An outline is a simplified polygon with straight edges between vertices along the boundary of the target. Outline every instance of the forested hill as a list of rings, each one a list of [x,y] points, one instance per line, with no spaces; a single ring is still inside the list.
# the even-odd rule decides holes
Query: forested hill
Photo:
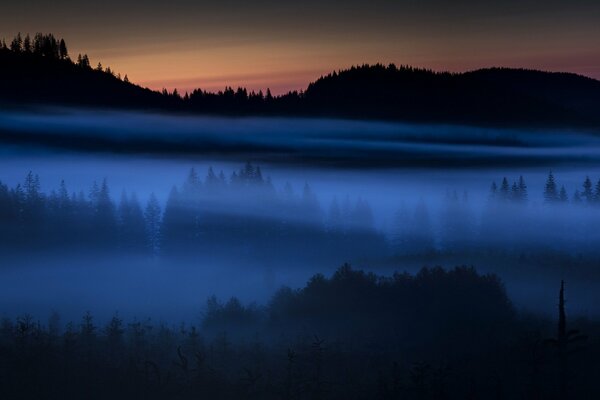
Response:
[[[365,65],[329,74],[308,85],[305,91],[288,93],[280,96],[272,96],[270,91],[254,93],[242,88],[227,88],[217,93],[210,93],[199,89],[189,93],[151,91],[131,83],[127,78],[100,64],[92,66],[86,54],[71,58],[64,42],[51,35],[38,34],[33,38],[15,38],[10,45],[0,44],[0,103],[20,106],[28,104],[59,105],[80,105],[138,109],[151,109],[212,114],[317,116],[426,122],[489,125],[575,127],[600,128],[600,81],[569,73],[553,73],[530,70],[494,68],[462,73],[441,73],[403,66]]]
[[[600,81],[569,73],[554,73],[521,69],[492,68],[463,73],[437,73],[433,71],[403,67],[375,65],[356,67],[326,76],[309,85],[305,95],[306,100],[314,112],[355,117],[377,118],[426,122],[441,122],[503,125],[566,126],[600,127]]]
[[[16,51],[9,48],[0,48],[0,101],[7,105],[35,104],[50,105],[77,105],[104,106],[124,108],[167,108],[170,102],[159,93],[135,85],[103,68],[91,68],[87,56],[79,58],[78,62],[73,62],[67,54],[61,55],[49,45],[48,55],[41,50],[38,54],[31,51]]]

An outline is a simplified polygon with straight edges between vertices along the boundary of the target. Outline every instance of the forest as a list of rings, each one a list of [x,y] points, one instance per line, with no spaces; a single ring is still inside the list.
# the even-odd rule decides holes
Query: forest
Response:
[[[568,320],[564,282],[558,292],[558,315],[553,318],[542,318],[517,312],[506,295],[503,284],[495,275],[482,275],[467,267],[423,269],[415,275],[399,274],[380,276],[353,269],[346,263],[329,278],[316,274],[300,289],[281,288],[265,306],[243,304],[233,297],[224,304],[214,297],[208,299],[200,324],[171,325],[146,319],[124,321],[117,313],[106,323],[97,323],[92,314],[86,313],[79,322],[63,321],[55,311],[45,323],[24,314],[15,320],[4,318],[0,325],[0,394],[7,398],[115,398],[190,398],[206,397],[218,399],[256,398],[265,399],[461,399],[468,398],[593,399],[599,394],[595,379],[599,371],[596,361],[600,351],[599,324],[582,319]]]
[[[312,263],[325,264],[343,260],[383,264],[410,260],[428,263],[444,263],[448,261],[510,259],[523,265],[521,272],[535,273],[537,269],[555,273],[565,273],[552,261],[558,258],[570,261],[571,271],[579,277],[597,275],[594,266],[600,255],[594,244],[599,238],[595,227],[600,217],[600,181],[595,184],[586,176],[580,188],[569,194],[550,171],[543,192],[531,198],[522,175],[511,183],[506,177],[491,184],[487,200],[481,205],[471,204],[468,193],[449,190],[435,205],[418,194],[406,199],[398,198],[396,212],[383,216],[389,223],[384,227],[377,224],[368,196],[351,197],[340,192],[328,201],[320,198],[307,181],[301,188],[295,188],[288,182],[273,182],[258,165],[247,162],[241,169],[226,173],[209,167],[203,176],[192,167],[181,185],[174,186],[162,205],[152,193],[144,203],[133,193],[112,194],[107,179],[93,183],[88,191],[70,191],[65,180],[47,194],[41,191],[39,177],[30,171],[22,182],[13,187],[0,183],[0,243],[5,259],[24,256],[34,247],[39,255],[60,248],[76,253],[127,254],[168,259],[196,259],[210,265],[212,259],[251,259],[261,262]],[[312,252],[303,251],[309,244]]]
[[[99,63],[93,64],[87,54],[70,55],[65,39],[58,39],[52,34],[37,33],[33,36],[19,34],[10,41],[0,41],[0,99],[7,107],[63,105],[93,106],[202,114],[322,117],[437,123],[467,124],[485,126],[501,126],[583,128],[596,131],[599,122],[596,106],[600,100],[600,81],[578,75],[519,69],[493,68],[460,73],[439,72],[403,65],[388,64],[361,65],[323,75],[303,89],[275,95],[269,90],[250,91],[242,87],[227,87],[215,93],[198,88],[182,94],[176,89],[156,92],[131,83],[128,76]]]

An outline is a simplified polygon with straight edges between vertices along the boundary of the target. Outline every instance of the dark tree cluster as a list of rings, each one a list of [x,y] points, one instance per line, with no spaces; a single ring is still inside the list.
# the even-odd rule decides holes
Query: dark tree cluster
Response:
[[[167,201],[162,226],[162,251],[164,255],[181,256],[212,254],[228,254],[233,257],[250,256],[256,257],[266,263],[271,263],[275,260],[284,260],[311,257],[315,260],[332,259],[339,257],[373,256],[387,247],[384,236],[376,231],[372,219],[372,212],[368,203],[360,198],[354,205],[348,198],[342,210],[332,211],[333,218],[326,218],[316,194],[307,183],[298,194],[288,182],[282,189],[276,189],[269,177],[264,177],[259,166],[247,163],[241,170],[235,171],[227,178],[222,171],[217,174],[211,167],[203,180],[193,168],[181,188],[174,187]],[[305,250],[308,245],[312,249],[309,255]]]
[[[576,204],[595,205],[600,205],[600,178],[594,186],[589,176],[586,177],[582,184],[581,188],[576,189],[571,199],[571,202]],[[555,204],[558,203],[569,203],[569,197],[564,186],[561,186],[560,191],[557,191],[557,186],[553,174],[550,172],[545,187],[544,194],[544,198],[547,203]]]
[[[304,334],[310,335],[316,330],[323,339],[333,340],[337,339],[377,341],[383,345],[398,340],[403,343],[409,343],[423,354],[429,351],[433,354],[457,340],[468,341],[475,347],[500,332],[510,330],[514,320],[515,313],[498,278],[492,275],[481,276],[472,268],[460,267],[450,270],[439,268],[423,268],[414,276],[406,273],[385,277],[352,269],[349,264],[344,264],[329,279],[319,273],[312,277],[304,288],[297,290],[285,287],[276,292],[266,308],[261,309],[253,305],[244,308],[236,297],[221,305],[213,298],[209,298],[202,328],[215,333],[225,330],[239,333],[250,326],[259,331],[267,330],[292,336],[310,327]],[[444,337],[438,337],[438,332],[445,332]]]
[[[36,33],[32,39],[28,33],[24,38],[20,32],[13,39],[8,47],[4,38],[1,43],[1,48],[5,50],[9,50],[15,53],[22,53],[62,60],[68,60],[69,56],[66,44],[63,38],[59,39],[52,34]]]
[[[160,220],[160,207],[155,197],[151,196],[146,206],[142,206],[134,194],[129,196],[124,192],[118,205],[112,200],[107,182],[103,180],[101,184],[94,183],[89,193],[79,192],[69,192],[63,180],[58,189],[46,194],[41,191],[38,176],[29,171],[24,182],[11,189],[0,182],[0,246],[6,251],[28,251],[35,247],[39,251],[67,250],[118,249],[134,252],[151,252],[155,250]]]
[[[521,176],[511,181],[505,177],[498,184],[493,181],[487,199],[483,204],[470,202],[468,194],[448,191],[439,208],[431,209],[422,199],[411,207],[402,203],[395,216],[390,235],[390,242],[395,259],[427,260],[431,262],[444,262],[468,259],[498,267],[515,262],[521,264],[520,272],[548,271],[581,275],[597,274],[595,266],[600,260],[600,253],[597,245],[600,241],[600,235],[595,227],[600,221],[600,215],[596,207],[600,202],[600,184],[594,185],[589,177],[585,178],[581,187],[569,198],[565,187],[558,184],[554,174],[550,173],[542,191],[538,196],[531,196],[525,179]],[[569,265],[566,269],[560,266]]]
[[[563,285],[560,292],[558,329],[552,321],[517,315],[497,277],[477,274],[472,268],[459,267],[451,270],[424,269],[415,275],[401,274],[385,277],[354,270],[345,264],[330,279],[317,274],[301,289],[282,288],[267,306],[245,306],[234,298],[223,304],[211,297],[200,326],[185,324],[176,326],[144,320],[125,321],[117,314],[107,321],[97,322],[89,312],[77,323],[64,323],[56,312],[44,323],[26,315],[13,320],[4,317],[0,324],[0,394],[1,398],[122,399],[326,399],[407,399],[411,400],[483,398],[518,398],[545,399],[596,398],[599,394],[597,383],[600,326],[587,321],[567,322]],[[573,330],[574,325],[586,331],[587,337]]]
[[[348,198],[341,209],[335,210],[327,225],[316,195],[307,183],[297,195],[289,183],[279,192],[268,177],[263,177],[260,167],[248,163],[227,179],[222,171],[217,175],[211,167],[203,180],[193,168],[181,188],[172,188],[163,213],[157,200],[153,194],[143,206],[134,194],[123,193],[118,203],[113,200],[106,180],[94,184],[89,192],[70,193],[63,180],[58,189],[47,194],[41,192],[39,178],[31,172],[26,177],[25,182],[12,188],[0,183],[0,245],[11,253],[27,250],[34,246],[39,251],[96,249],[181,258],[195,258],[218,254],[228,255],[233,259],[239,256],[251,256],[273,261],[304,253],[305,247],[310,244],[312,248],[311,257],[339,258],[374,255],[386,247],[385,237],[375,230],[370,205],[361,198],[353,205]]]

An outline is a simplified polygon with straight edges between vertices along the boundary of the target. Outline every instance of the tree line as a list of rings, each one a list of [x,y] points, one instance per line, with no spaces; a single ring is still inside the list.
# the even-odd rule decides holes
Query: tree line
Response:
[[[28,34],[22,37],[21,33],[17,33],[8,46],[4,38],[0,43],[0,49],[9,50],[15,53],[23,53],[63,60],[68,60],[69,56],[65,40],[61,38],[59,39],[52,34],[37,33],[32,37]]]
[[[307,182],[298,194],[289,182],[277,191],[269,177],[263,177],[260,167],[247,163],[242,169],[233,172],[228,179],[223,172],[216,174],[211,166],[202,179],[193,167],[182,185],[171,190],[163,210],[153,193],[142,205],[135,193],[122,193],[119,201],[113,201],[107,180],[94,184],[89,191],[70,192],[62,180],[58,189],[46,194],[41,191],[39,177],[32,172],[28,173],[23,183],[11,188],[0,182],[0,244],[10,252],[26,249],[34,244],[39,249],[74,249],[119,250],[134,253],[184,257],[196,254],[222,253],[234,255],[238,252],[261,257],[288,257],[290,252],[298,251],[307,240],[322,240],[320,247],[315,253],[314,257],[339,255],[349,243],[355,243],[354,253],[376,252],[386,245],[383,236],[375,230],[371,208],[366,200],[360,199],[353,203],[348,198],[341,208],[336,208],[334,218],[325,221],[317,196]]]
[[[60,60],[66,62],[72,63],[81,68],[93,69],[88,54],[78,54],[76,59],[72,60],[69,54],[66,42],[63,38],[57,38],[51,33],[46,34],[37,32],[32,38],[28,32],[24,37],[19,33],[7,44],[4,38],[0,43],[0,50],[8,51],[17,54],[31,55],[53,60]],[[109,67],[104,67],[99,61],[94,70],[99,72],[103,72],[129,83],[129,79],[127,75],[121,78],[121,74],[114,71]]]
[[[378,259],[399,256],[485,255],[492,251],[521,256],[525,254],[547,254],[551,244],[552,251],[590,261],[599,254],[595,245],[600,238],[594,228],[600,216],[591,205],[597,204],[598,189],[593,192],[590,178],[586,178],[580,196],[566,203],[565,189],[558,191],[554,175],[550,173],[542,195],[543,207],[533,206],[525,179],[521,176],[511,184],[504,177],[499,186],[493,183],[487,200],[482,206],[472,203],[467,192],[448,191],[435,211],[423,198],[414,204],[401,204],[385,230],[375,225],[373,209],[364,197],[335,196],[325,207],[308,182],[297,192],[289,182],[277,188],[269,177],[264,176],[260,166],[248,163],[227,177],[223,171],[215,172],[211,166],[203,177],[192,167],[182,185],[174,186],[162,205],[152,193],[143,205],[134,193],[121,193],[116,202],[106,180],[93,184],[89,191],[70,192],[63,180],[57,189],[42,193],[38,176],[30,172],[22,183],[11,188],[0,182],[0,244],[8,254],[28,250],[33,244],[40,250],[66,249],[123,251],[134,254],[173,257],[222,256],[234,259],[241,256],[264,263],[273,263],[277,260],[332,262],[337,260]],[[310,241],[312,250],[308,255],[303,249]]]
[[[560,185],[560,190],[552,171],[550,171],[544,185],[543,196],[544,203],[549,204],[555,204],[571,202],[577,204],[585,203],[586,204],[600,204],[600,178],[594,185],[589,176],[586,176],[581,187],[576,189],[570,197],[564,185]],[[494,200],[509,201],[517,203],[527,203],[528,199],[527,186],[522,176],[520,176],[518,181],[514,181],[511,186],[506,176],[502,180],[500,186],[493,182],[490,189],[490,199]]]

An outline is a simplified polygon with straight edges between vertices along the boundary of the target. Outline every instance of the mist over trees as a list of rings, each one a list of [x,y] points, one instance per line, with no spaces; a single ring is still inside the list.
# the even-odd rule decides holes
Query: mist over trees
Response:
[[[594,228],[600,221],[600,181],[594,186],[589,176],[582,180],[581,187],[570,196],[550,172],[542,192],[532,196],[523,176],[492,183],[487,200],[482,204],[474,205],[466,191],[447,190],[437,207],[431,207],[431,198],[408,202],[399,198],[397,212],[383,218],[389,221],[384,230],[375,220],[375,213],[366,198],[359,196],[352,198],[341,193],[329,200],[320,198],[308,182],[296,188],[285,182],[272,182],[259,166],[248,162],[240,169],[227,174],[209,167],[203,174],[192,168],[181,185],[173,186],[163,205],[152,193],[142,204],[135,193],[113,193],[106,179],[94,182],[88,191],[70,192],[65,181],[48,193],[41,192],[39,177],[30,171],[22,183],[10,188],[0,182],[0,244],[6,257],[27,252],[33,246],[39,254],[50,252],[97,252],[104,255],[123,254],[171,259],[212,261],[246,259],[273,266],[280,262],[299,264],[306,262],[328,263],[341,260],[385,263],[389,260],[411,259],[432,262],[471,260],[488,263],[504,257],[532,265],[551,264],[552,257],[561,257],[581,273],[595,273],[591,268],[600,253],[595,245],[600,235]]]
[[[42,194],[38,176],[29,171],[24,182],[12,188],[0,183],[0,218],[2,229],[0,233],[0,245],[9,253],[19,253],[33,246],[40,252],[80,251],[119,252],[181,258],[225,254],[229,257],[246,256],[282,259],[302,252],[306,244],[315,240],[319,241],[312,256],[330,258],[344,252],[350,255],[373,255],[385,248],[385,237],[375,229],[371,208],[366,200],[345,201],[337,221],[327,224],[319,200],[307,182],[297,194],[289,183],[277,190],[268,177],[263,177],[261,167],[249,163],[226,178],[224,172],[209,168],[203,179],[193,167],[181,187],[173,187],[163,207],[152,193],[145,205],[141,204],[135,193],[122,192],[116,202],[106,179],[94,183],[88,192],[70,192],[63,180],[58,189]],[[348,252],[348,245],[355,247]]]

